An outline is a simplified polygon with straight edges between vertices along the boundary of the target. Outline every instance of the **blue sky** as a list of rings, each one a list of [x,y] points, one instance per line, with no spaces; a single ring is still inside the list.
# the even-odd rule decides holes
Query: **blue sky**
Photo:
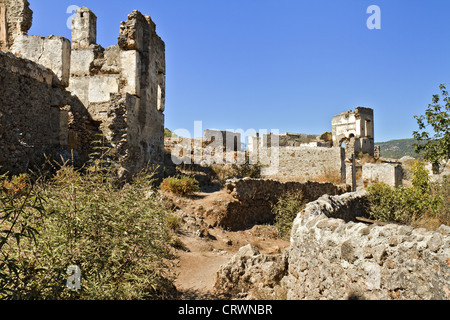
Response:
[[[331,129],[331,120],[334,115],[360,106],[373,108],[375,113],[375,140],[380,142],[395,139],[410,138],[417,127],[414,115],[423,114],[433,95],[439,92],[439,84],[450,82],[450,42],[448,13],[450,9],[450,0],[191,0],[84,0],[29,0],[34,14],[33,26],[29,33],[46,36],[51,34],[71,38],[66,23],[71,14],[66,12],[69,5],[88,6],[98,16],[98,43],[105,47],[116,44],[120,24],[134,8],[151,16],[157,26],[157,31],[166,44],[167,79],[166,96],[166,126],[172,130],[183,128],[194,132],[194,121],[203,121],[203,129],[277,129],[281,132],[320,134]],[[381,10],[381,30],[369,30],[365,24],[370,15],[366,12],[369,5],[377,5]]]

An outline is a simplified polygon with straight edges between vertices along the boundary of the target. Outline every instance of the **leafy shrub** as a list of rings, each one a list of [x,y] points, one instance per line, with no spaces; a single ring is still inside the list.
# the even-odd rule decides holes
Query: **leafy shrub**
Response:
[[[450,176],[443,176],[441,181],[437,182],[431,184],[431,192],[434,198],[440,200],[440,206],[436,214],[434,215],[439,225],[444,224],[450,226]]]
[[[155,197],[145,197],[145,192],[152,188],[153,182],[152,173],[146,172],[141,174],[123,188],[118,188],[104,171],[88,170],[83,174],[71,167],[63,166],[50,181],[36,181],[26,194],[11,196],[4,187],[0,193],[1,202],[0,229],[7,230],[9,237],[2,236],[0,263],[0,299],[157,299],[170,297],[174,290],[168,264],[173,257],[170,245],[173,234],[166,223],[167,211]],[[72,291],[67,288],[67,267],[75,264],[82,270],[81,290]]]
[[[292,228],[293,222],[300,211],[301,212],[303,210],[306,204],[306,200],[301,192],[291,192],[284,195],[278,199],[277,203],[273,206],[272,211],[275,217],[275,226],[277,227],[280,237],[284,239],[288,239]]]
[[[427,170],[424,165],[422,161],[417,160],[413,163],[411,171],[412,170],[413,175],[411,181],[412,185],[416,188],[419,189],[420,192],[425,193],[429,192],[430,184],[430,178],[428,170]]]
[[[435,186],[435,192],[432,191],[429,175],[422,162],[416,161],[413,166],[412,170],[413,174],[411,187],[400,186],[395,188],[389,186],[382,183],[375,183],[367,188],[369,199],[369,209],[371,217],[376,220],[406,224],[416,224],[428,217],[437,215],[442,211],[443,201],[443,197],[437,194],[443,191],[442,187]]]
[[[199,185],[198,181],[194,178],[186,176],[181,177],[171,177],[165,178],[162,182],[160,186],[161,190],[173,193],[181,196],[191,194],[200,191]]]

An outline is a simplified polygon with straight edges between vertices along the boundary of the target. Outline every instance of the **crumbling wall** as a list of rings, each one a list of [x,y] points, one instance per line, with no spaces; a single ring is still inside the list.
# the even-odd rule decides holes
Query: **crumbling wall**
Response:
[[[289,180],[307,181],[316,179],[320,177],[327,177],[334,176],[342,182],[346,182],[345,152],[343,148],[337,147],[332,148],[311,146],[302,146],[298,147],[281,147],[274,150],[269,150],[265,153],[260,151],[261,156],[267,156],[261,160],[262,165],[270,164],[269,166],[262,169],[262,173],[265,177]]]
[[[332,300],[355,299],[382,300],[450,300],[450,227],[443,225],[434,231],[402,225],[389,224],[385,226],[353,222],[357,216],[364,217],[367,199],[365,191],[334,196],[326,195],[311,203],[298,215],[294,222],[291,235],[291,246],[282,254],[269,258],[246,246],[217,272],[216,289],[221,292],[234,293],[236,288],[244,292],[251,292],[254,287],[273,295],[276,288],[285,293],[288,300]],[[269,281],[262,276],[273,276]],[[242,275],[242,280],[236,275]]]
[[[226,146],[221,139],[215,140],[209,140],[202,138],[175,138],[167,139],[166,137],[165,142],[166,158],[165,162],[167,166],[170,166],[183,164],[187,165],[194,164],[205,167],[213,164],[222,165],[233,165],[231,164],[241,165],[245,163],[246,159],[246,151],[241,151],[227,150]],[[218,136],[221,137],[222,133],[218,130]],[[212,138],[211,134],[208,138]]]
[[[51,36],[47,37],[24,35],[17,35],[10,49],[12,53],[19,57],[25,58],[42,65],[47,68],[53,71],[54,75],[53,81],[53,85],[58,86],[67,87],[69,83],[70,59],[70,42],[67,38]]]
[[[241,144],[241,134],[236,132],[206,129],[203,134],[203,138],[204,142],[212,147],[217,148],[222,148],[229,152],[238,152],[242,151]]]
[[[375,164],[367,163],[362,166],[362,177],[363,181],[366,186],[371,183],[378,182],[384,183],[393,187],[396,187],[402,185],[403,171],[401,164],[391,164],[387,163],[381,164]]]
[[[4,51],[8,51],[10,46],[14,43],[15,38],[20,35],[26,35],[32,24],[32,11],[29,7],[29,2],[26,0],[0,0],[0,50]]]
[[[369,108],[358,107],[353,111],[347,111],[333,117],[332,122],[332,134],[333,146],[341,146],[343,142],[345,142],[346,154],[349,159],[353,153],[357,155],[361,152],[371,154],[369,155],[374,156],[374,120],[373,109]]]
[[[86,149],[87,139],[96,128],[86,112],[77,103],[77,99],[71,96],[69,92],[52,86],[55,75],[52,71],[32,61],[19,58],[13,55],[0,52],[0,86],[2,93],[0,97],[0,171],[15,174],[27,171],[43,163],[45,155],[50,158],[58,158],[58,154],[67,156],[67,149],[72,143],[73,137],[77,135],[77,140],[80,145],[75,147],[75,157],[80,160],[86,160],[89,150]]]
[[[94,119],[100,123],[103,134],[115,149],[116,154],[120,156],[124,166],[130,173],[136,172],[150,164],[162,167],[164,159],[164,122],[165,96],[165,47],[164,43],[155,31],[156,26],[149,16],[144,16],[138,11],[134,11],[128,16],[128,20],[121,23],[118,44],[105,49],[96,43],[96,29],[97,18],[94,13],[87,8],[83,7],[76,10],[76,16],[73,20],[72,36],[73,40],[69,90],[78,97]]]
[[[292,228],[288,275],[280,283],[287,289],[287,299],[323,299],[336,300],[352,298],[367,299],[408,299],[427,300],[434,299],[450,300],[450,227],[442,226],[436,231],[429,231],[402,225],[370,225],[349,221],[350,217],[365,213],[358,210],[347,210],[365,199],[364,192],[328,198],[328,204],[310,204],[306,210],[298,215]]]
[[[94,140],[98,140],[100,131],[106,138],[105,145],[110,146],[125,170],[132,174],[149,165],[156,165],[162,168],[164,156],[165,65],[165,44],[155,32],[156,26],[149,16],[133,11],[121,25],[118,44],[105,49],[96,43],[96,16],[86,7],[79,8],[73,21],[72,36],[73,40],[72,51],[69,39],[52,36],[46,37],[26,35],[32,21],[28,0],[0,0],[0,49],[10,51],[22,59],[16,60],[3,57],[6,74],[12,74],[17,83],[6,81],[2,88],[2,109],[24,125],[16,130],[17,123],[13,121],[7,126],[23,135],[39,139],[27,154],[44,154],[59,147],[66,156],[73,153],[80,163],[87,161]],[[16,155],[5,154],[5,158],[13,159],[1,163],[5,170],[15,171],[21,168],[25,171],[28,165],[11,166],[11,161],[16,161]],[[37,85],[28,80],[37,76],[47,87],[38,94]],[[16,151],[8,139],[1,143]],[[21,161],[34,162],[34,157],[24,157]],[[28,105],[29,111],[23,110]],[[23,156],[17,152],[17,157]]]
[[[216,280],[214,288],[219,292],[234,295],[252,292],[253,294],[266,291],[268,288],[273,289],[278,285],[287,272],[287,254],[277,254],[273,255],[265,254],[261,254],[257,248],[249,244],[243,247],[232,257],[228,263],[222,265],[217,272]]]

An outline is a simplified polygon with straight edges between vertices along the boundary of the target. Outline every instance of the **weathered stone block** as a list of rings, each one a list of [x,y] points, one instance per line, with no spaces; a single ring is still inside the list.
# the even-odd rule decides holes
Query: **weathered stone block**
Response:
[[[55,74],[54,84],[66,87],[69,85],[71,52],[70,47],[70,42],[68,39],[61,37],[50,36],[46,38],[45,37],[37,36],[19,35],[16,38],[11,48],[11,52],[18,56],[40,64],[52,70]]]
[[[71,59],[70,71],[71,75],[89,75],[91,66],[95,58],[95,54],[93,49],[79,49],[75,50],[72,50]]]
[[[0,3],[0,49],[1,49],[5,50],[7,45],[8,36],[7,35],[7,27],[6,10],[6,6],[4,3]]]
[[[141,65],[140,56],[138,51],[134,50],[129,50],[127,51],[121,51],[120,54],[121,74],[123,79],[125,80],[125,85],[122,91],[133,95],[140,96],[140,87]]]
[[[110,93],[118,93],[119,89],[118,76],[100,75],[102,76],[97,76],[89,78],[89,90],[88,99],[90,103],[106,102],[110,100]]]

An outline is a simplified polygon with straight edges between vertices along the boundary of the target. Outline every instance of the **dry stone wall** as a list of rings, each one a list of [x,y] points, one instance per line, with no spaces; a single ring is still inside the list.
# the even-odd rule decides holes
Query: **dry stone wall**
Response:
[[[74,157],[81,161],[83,157],[87,157],[89,150],[85,149],[89,144],[87,141],[96,128],[95,124],[76,99],[63,89],[52,86],[55,75],[52,71],[32,61],[19,58],[9,53],[0,53],[0,87],[2,91],[0,98],[0,171],[15,174],[22,173],[43,163],[44,156],[58,158],[59,154],[66,155],[67,146],[73,143],[74,135],[80,146],[75,146],[77,151]]]
[[[336,175],[342,182],[346,182],[345,152],[343,148],[337,147],[330,148],[326,147],[308,146],[301,146],[299,147],[281,147],[271,150],[264,151],[260,149],[261,163],[270,165],[262,168],[262,173],[265,177],[289,180],[307,181],[328,175]],[[278,154],[271,154],[275,152]]]
[[[390,186],[395,187],[402,185],[403,173],[403,169],[401,164],[391,164],[387,163],[381,164],[375,164],[367,163],[362,166],[362,178],[365,185],[376,182],[384,183]]]
[[[273,293],[275,288],[279,287],[289,300],[332,300],[355,299],[382,300],[450,300],[450,227],[443,225],[434,231],[397,224],[380,225],[355,222],[355,217],[364,216],[367,199],[365,191],[334,196],[325,195],[307,205],[294,221],[291,236],[291,245],[282,255],[287,258],[287,264],[277,255],[271,261],[279,261],[272,274],[285,273],[281,280],[275,283],[252,282],[252,287],[268,290]],[[268,270],[263,270],[252,261],[268,261],[268,258],[256,253],[248,254],[246,259],[241,258],[244,252],[248,253],[249,249],[245,249],[219,270],[216,283],[221,284],[226,292],[233,292],[232,280],[241,291],[250,292],[249,281],[244,279],[259,279],[263,275],[271,274]],[[230,274],[229,270],[245,276],[243,280],[233,278]]]
[[[335,300],[352,298],[367,299],[415,299],[419,300],[442,299],[448,300],[450,296],[450,227],[442,226],[434,232],[407,226],[390,224],[385,226],[371,225],[346,221],[350,216],[345,212],[354,212],[347,209],[364,199],[364,193],[336,196],[327,206],[330,210],[322,210],[321,204],[313,203],[301,214],[296,219],[293,226],[289,251],[289,267],[288,274],[281,282],[286,289],[288,299],[331,299]]]

